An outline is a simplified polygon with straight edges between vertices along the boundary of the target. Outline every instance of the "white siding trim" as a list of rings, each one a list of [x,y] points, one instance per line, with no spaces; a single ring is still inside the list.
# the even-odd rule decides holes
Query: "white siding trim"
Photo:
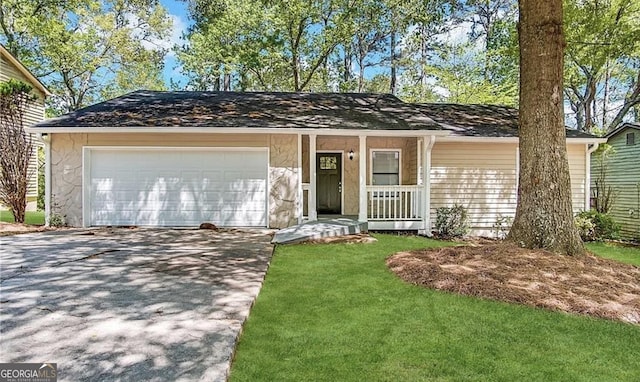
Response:
[[[317,204],[316,197],[317,193],[316,162],[316,154],[317,136],[314,134],[309,134],[309,155],[310,185],[308,195],[308,220],[313,221],[317,220]]]
[[[303,181],[302,172],[302,134],[297,134],[297,169],[298,173],[297,180],[297,195],[296,210],[296,214],[298,218],[298,224],[301,224],[303,221],[303,189],[302,185]]]
[[[212,125],[203,127],[187,127],[175,126],[159,127],[155,126],[145,127],[117,127],[113,126],[95,127],[75,127],[71,126],[55,127],[47,127],[31,126],[26,128],[27,131],[35,133],[95,133],[99,134],[104,133],[197,133],[230,134],[300,134],[322,136],[358,136],[365,134],[369,136],[388,137],[418,137],[435,135],[436,136],[445,136],[450,134],[450,131],[438,130],[401,130],[335,129],[324,128],[320,129],[296,128],[272,128],[236,127],[232,128],[226,127],[219,127]]]
[[[367,221],[367,203],[366,176],[367,156],[366,154],[367,136],[362,134],[359,138],[359,153],[358,157],[359,165],[359,208],[358,219],[362,222]]]

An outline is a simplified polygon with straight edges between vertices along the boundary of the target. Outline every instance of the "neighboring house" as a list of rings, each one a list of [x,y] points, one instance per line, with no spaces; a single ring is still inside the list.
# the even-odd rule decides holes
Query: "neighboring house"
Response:
[[[615,151],[607,162],[606,183],[614,188],[615,194],[613,205],[609,213],[621,227],[621,238],[640,240],[640,124],[625,123],[605,135],[607,142]],[[595,179],[600,170],[596,160],[591,161],[591,178]],[[593,181],[591,187],[595,187]]]
[[[48,199],[72,226],[134,225],[145,226],[196,226],[205,220],[223,226],[254,226],[280,228],[324,216],[347,215],[369,223],[369,229],[385,229],[431,231],[436,208],[460,203],[469,209],[472,233],[489,235],[498,216],[514,216],[517,196],[518,159],[517,110],[503,107],[407,104],[390,95],[354,94],[194,92],[166,92],[138,91],[39,124],[31,131],[47,134],[51,189]],[[589,201],[589,148],[605,140],[567,129],[574,211],[584,210]]]
[[[51,94],[38,79],[16,58],[0,43],[0,82],[7,81],[11,79],[19,80],[31,85],[33,88],[33,93],[38,98],[27,111],[24,121],[26,127],[45,120],[45,98]],[[37,178],[37,170],[39,166],[38,162],[37,151],[34,151],[31,163],[33,176],[29,181],[29,186],[27,194],[27,210],[35,210],[37,206],[38,185]],[[39,140],[33,139],[36,145],[40,144]]]

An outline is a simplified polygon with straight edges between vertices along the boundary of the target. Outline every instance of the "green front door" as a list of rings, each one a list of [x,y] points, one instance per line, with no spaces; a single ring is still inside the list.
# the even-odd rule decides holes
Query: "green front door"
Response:
[[[317,212],[323,214],[341,214],[342,175],[342,153],[318,153],[316,162],[317,186]]]

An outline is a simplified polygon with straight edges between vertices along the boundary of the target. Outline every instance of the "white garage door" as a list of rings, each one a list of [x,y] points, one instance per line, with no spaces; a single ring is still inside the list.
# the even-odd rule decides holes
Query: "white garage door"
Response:
[[[198,149],[91,149],[89,156],[90,186],[88,192],[90,226],[114,225],[161,226],[196,226],[203,222],[210,222],[222,226],[267,226],[267,149],[214,150]]]

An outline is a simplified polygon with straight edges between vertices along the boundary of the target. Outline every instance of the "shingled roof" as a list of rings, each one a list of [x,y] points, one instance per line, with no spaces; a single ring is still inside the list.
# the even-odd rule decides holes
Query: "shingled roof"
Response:
[[[441,125],[443,129],[451,131],[452,135],[474,137],[518,137],[518,109],[504,106],[470,104],[470,105],[435,103],[427,104],[415,104],[422,112]],[[568,138],[594,138],[595,136],[573,129],[566,128],[566,134]]]
[[[136,91],[38,124],[34,127],[171,127],[276,128],[402,130],[441,130],[440,126],[412,105],[403,102],[392,95],[352,93],[320,93],[228,92]]]
[[[51,119],[41,122],[33,127],[53,131],[57,128],[141,128],[152,127],[191,128],[289,128],[353,130],[419,130],[448,131],[451,135],[473,137],[518,137],[518,109],[503,106],[446,104],[439,103],[421,104],[405,103],[393,95],[385,94],[347,93],[225,92],[170,91],[166,92],[143,90],[134,92]],[[567,138],[594,138],[594,136],[567,128]]]

